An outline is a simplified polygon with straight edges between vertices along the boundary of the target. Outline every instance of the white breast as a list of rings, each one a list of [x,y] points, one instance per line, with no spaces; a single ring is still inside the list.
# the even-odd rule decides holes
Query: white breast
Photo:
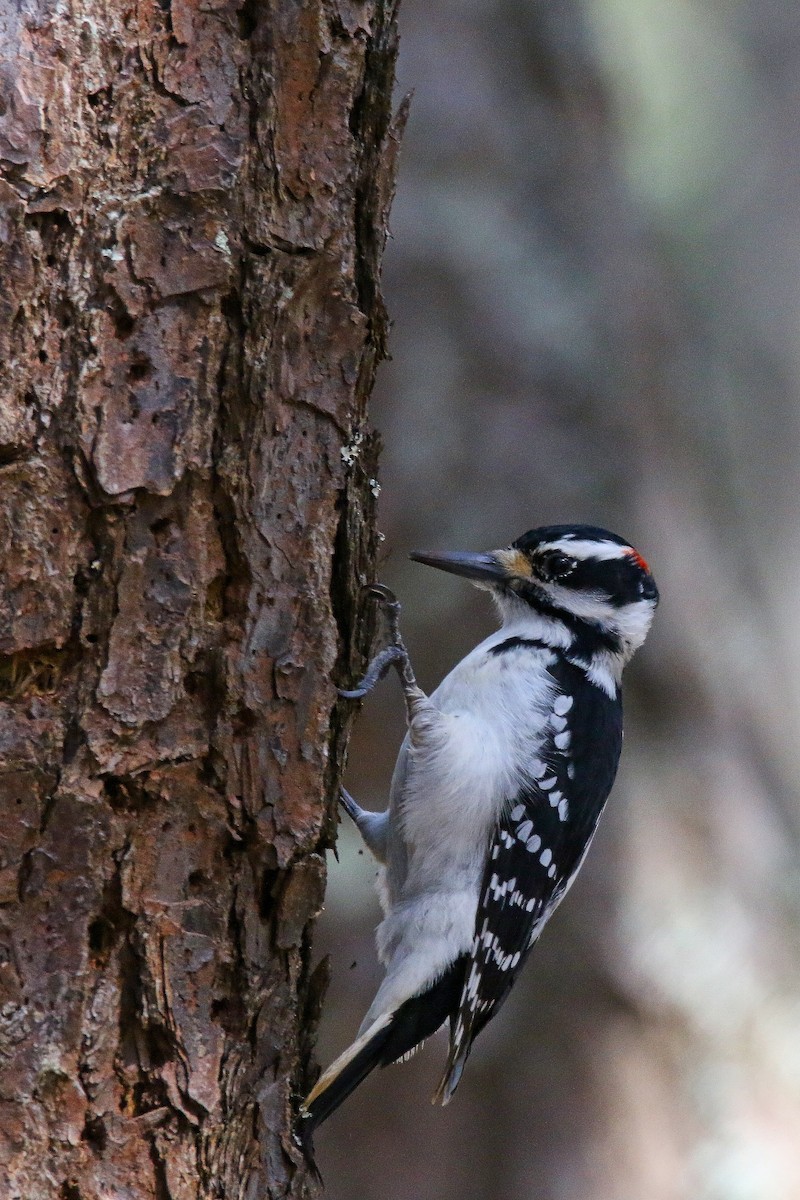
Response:
[[[398,761],[390,801],[387,871],[382,871],[379,888],[386,916],[377,933],[379,955],[388,968],[387,975],[364,1024],[411,995],[471,946],[479,891],[490,837],[503,806],[518,793],[543,739],[557,688],[546,669],[553,651],[524,646],[495,655],[489,651],[512,636],[531,636],[530,631],[504,628],[483,642],[455,667],[430,698],[442,718],[436,718],[435,735],[416,747],[407,738]]]
[[[406,893],[440,883],[445,871],[461,883],[480,875],[488,839],[504,804],[517,793],[543,736],[556,688],[545,667],[552,659],[552,651],[524,646],[493,654],[489,651],[512,635],[507,628],[486,639],[456,666],[430,698],[441,714],[441,736],[417,748],[410,746],[402,796],[392,796],[398,830],[408,849],[408,873],[402,890]]]

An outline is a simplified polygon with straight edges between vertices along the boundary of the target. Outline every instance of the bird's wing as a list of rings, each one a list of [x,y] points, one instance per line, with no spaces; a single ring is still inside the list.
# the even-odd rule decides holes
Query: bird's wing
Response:
[[[446,1104],[456,1088],[473,1041],[506,998],[531,947],[573,879],[587,849],[614,778],[621,741],[621,711],[618,704],[598,695],[595,711],[581,714],[581,728],[570,727],[569,695],[557,699],[544,741],[530,765],[529,777],[506,806],[491,841],[482,880],[473,941],[458,1008],[452,1025],[449,1055],[444,1077],[434,1099]]]

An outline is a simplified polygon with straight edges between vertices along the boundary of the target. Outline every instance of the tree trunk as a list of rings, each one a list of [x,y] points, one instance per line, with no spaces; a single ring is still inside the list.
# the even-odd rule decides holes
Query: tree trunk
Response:
[[[4,1198],[75,1200],[301,1195],[306,1176],[290,1132],[324,980],[310,977],[308,925],[323,901],[324,861],[347,730],[331,681],[356,666],[363,646],[360,586],[372,574],[376,443],[366,424],[366,405],[387,330],[378,281],[399,131],[389,121],[396,43],[393,0],[308,0],[302,5],[76,0],[65,7],[0,0],[0,396],[0,906],[0,1176]]]

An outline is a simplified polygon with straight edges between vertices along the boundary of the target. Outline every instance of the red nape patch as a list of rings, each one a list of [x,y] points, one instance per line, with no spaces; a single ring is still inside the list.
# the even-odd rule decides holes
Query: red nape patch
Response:
[[[650,574],[650,569],[648,563],[640,553],[632,548],[626,551],[627,554],[645,573]]]

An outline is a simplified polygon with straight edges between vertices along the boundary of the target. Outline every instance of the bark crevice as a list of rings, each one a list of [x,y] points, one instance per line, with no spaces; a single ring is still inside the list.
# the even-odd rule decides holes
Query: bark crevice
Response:
[[[222,9],[108,6],[102,23],[80,2],[72,20],[10,33],[24,96],[10,116],[20,158],[0,178],[0,388],[0,542],[6,554],[0,593],[0,950],[0,1053],[9,1082],[0,1101],[0,1159],[26,1200],[49,1199],[56,1179],[64,1197],[92,1200],[123,1190],[143,1200],[302,1195],[307,1183],[291,1126],[310,1060],[326,970],[312,970],[311,924],[323,901],[325,848],[335,836],[335,795],[352,714],[336,701],[334,679],[362,660],[369,631],[359,588],[372,576],[378,442],[367,427],[367,401],[386,336],[378,276],[386,221],[394,160],[387,129],[396,38],[392,6],[377,2],[344,17],[328,5],[256,7],[248,1]]]

